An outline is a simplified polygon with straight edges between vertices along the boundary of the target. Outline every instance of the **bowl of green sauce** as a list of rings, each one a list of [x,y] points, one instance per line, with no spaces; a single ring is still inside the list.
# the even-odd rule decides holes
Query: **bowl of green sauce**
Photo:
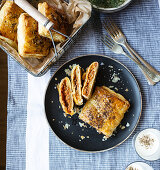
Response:
[[[129,5],[132,0],[89,0],[93,7],[94,8],[102,12],[109,13],[111,13],[119,11],[123,9]]]

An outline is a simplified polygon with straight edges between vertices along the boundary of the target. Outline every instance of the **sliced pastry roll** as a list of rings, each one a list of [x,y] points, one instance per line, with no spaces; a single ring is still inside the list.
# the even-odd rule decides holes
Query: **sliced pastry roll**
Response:
[[[66,24],[65,26],[66,21],[65,17],[56,9],[55,8],[50,6],[47,2],[42,2],[44,3],[39,3],[38,6],[38,10],[51,21],[55,24],[54,25],[53,28],[60,32],[64,34],[66,34]],[[50,33],[49,32],[44,26],[39,23],[39,33],[40,35],[51,39]],[[52,31],[53,38],[55,42],[62,42],[66,39],[65,38],[63,35],[56,33],[58,32]]]
[[[77,66],[74,66],[71,72],[71,82],[72,86],[73,98],[76,105],[82,105],[83,103],[82,93],[81,88],[82,84],[81,86],[82,82],[81,84],[81,69],[79,65],[75,65]]]
[[[4,40],[6,42],[13,47],[17,49],[17,31],[18,19],[20,15],[23,11],[22,9],[17,6],[14,2],[10,1],[6,1],[2,8],[1,7],[0,14],[0,39]]]
[[[87,98],[87,100],[91,97],[94,85],[96,78],[96,76],[98,71],[99,63],[97,62],[93,62],[87,69],[85,76],[84,84],[82,90],[82,95],[86,100]]]
[[[64,77],[66,78],[62,79],[60,83],[58,88],[59,94],[59,100],[61,104],[63,110],[66,114],[70,114],[72,116],[74,113],[73,108],[74,104],[73,99],[72,92],[70,79],[68,77]]]
[[[96,87],[95,90],[94,94],[92,96],[87,102],[84,106],[79,116],[79,118],[93,127],[100,133],[103,133],[108,139],[113,133],[113,132],[117,127],[120,123],[124,116],[124,115],[130,106],[129,102],[121,95],[104,86],[100,87]]]
[[[31,57],[40,59],[43,57],[48,55],[51,44],[51,41],[48,39],[39,35],[38,32],[38,22],[35,20],[30,16],[26,13],[24,13],[20,15],[19,20],[17,35],[18,33],[18,51],[20,55],[24,58],[26,58]]]

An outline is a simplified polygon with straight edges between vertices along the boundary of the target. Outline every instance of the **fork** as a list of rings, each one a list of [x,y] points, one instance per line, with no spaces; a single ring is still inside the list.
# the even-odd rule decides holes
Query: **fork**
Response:
[[[122,32],[116,25],[112,20],[111,18],[108,18],[108,22],[104,22],[104,27],[106,30],[110,35],[114,41],[118,44],[123,46],[131,55],[134,59],[135,60],[142,63],[145,67],[145,68],[149,74],[148,74],[150,78],[153,82],[153,84],[151,85],[153,85],[160,81],[160,73],[155,69],[148,63],[138,54],[131,48],[127,42],[127,40],[125,36]]]
[[[126,56],[136,63],[139,67],[143,73],[147,80],[150,85],[154,85],[155,84],[152,80],[150,76],[151,76],[151,74],[149,70],[138,61],[138,60],[131,57],[126,53],[124,51],[122,47],[112,40],[112,39],[105,35],[105,36],[101,38],[103,39],[101,39],[104,44],[113,52],[117,54],[122,54]]]

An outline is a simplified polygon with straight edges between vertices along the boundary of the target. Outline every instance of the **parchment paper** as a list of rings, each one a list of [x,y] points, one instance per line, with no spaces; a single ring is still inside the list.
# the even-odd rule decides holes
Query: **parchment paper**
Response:
[[[60,0],[45,0],[47,2],[52,6],[56,7],[58,9],[63,13],[65,13],[69,24],[70,24],[70,36],[71,38],[81,26],[85,24],[90,17],[91,15],[91,6],[89,2],[85,0],[70,0],[69,4],[64,1]],[[56,61],[56,59],[54,55],[54,51],[55,50],[51,49],[49,55],[40,60],[35,58],[29,58],[25,59],[18,54],[17,50],[12,47],[4,41],[0,39],[0,45],[2,48],[4,50],[10,55],[23,66],[32,73],[36,75],[40,73],[49,63],[49,61],[51,61],[53,59],[52,63]],[[60,43],[56,45],[56,48],[58,51],[64,48],[67,43],[67,39],[66,42]],[[29,1],[36,9],[39,2],[44,2],[44,0],[35,1],[30,1],[32,0]],[[6,0],[2,0],[1,6],[0,7],[2,7],[5,1]],[[59,55],[58,58],[62,56],[60,55]]]

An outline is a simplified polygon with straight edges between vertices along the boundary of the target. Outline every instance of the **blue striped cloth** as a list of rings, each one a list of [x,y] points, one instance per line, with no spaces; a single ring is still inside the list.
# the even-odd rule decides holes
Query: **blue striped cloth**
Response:
[[[160,160],[151,162],[142,160],[135,152],[132,146],[132,138],[135,133],[145,128],[152,127],[160,130],[160,83],[154,86],[149,86],[144,77],[138,68],[134,63],[124,56],[116,55],[111,52],[102,44],[100,39],[101,35],[105,33],[105,31],[102,26],[102,22],[109,14],[101,14],[97,12],[93,12],[91,19],[80,34],[80,38],[78,38],[74,44],[63,56],[59,61],[55,63],[51,69],[51,74],[53,74],[58,68],[62,64],[69,59],[80,55],[89,54],[104,54],[117,59],[128,67],[135,76],[141,88],[143,100],[143,110],[141,118],[137,128],[130,138],[125,142],[113,150],[101,153],[85,153],[74,150],[65,145],[55,136],[51,130],[49,132],[49,165],[51,170],[64,170],[103,170],[101,169],[110,170],[118,170],[125,169],[126,166],[132,162],[137,161],[143,161],[148,163],[156,170],[160,170]],[[133,3],[128,7],[120,12],[114,14],[110,14],[126,35],[129,43],[142,57],[160,71],[160,28],[160,11],[157,0],[133,0]],[[12,59],[8,56],[8,107],[7,130],[7,158],[6,162],[8,170],[23,170],[26,166],[26,145],[25,141],[26,135],[27,101],[27,72],[24,70]]]

